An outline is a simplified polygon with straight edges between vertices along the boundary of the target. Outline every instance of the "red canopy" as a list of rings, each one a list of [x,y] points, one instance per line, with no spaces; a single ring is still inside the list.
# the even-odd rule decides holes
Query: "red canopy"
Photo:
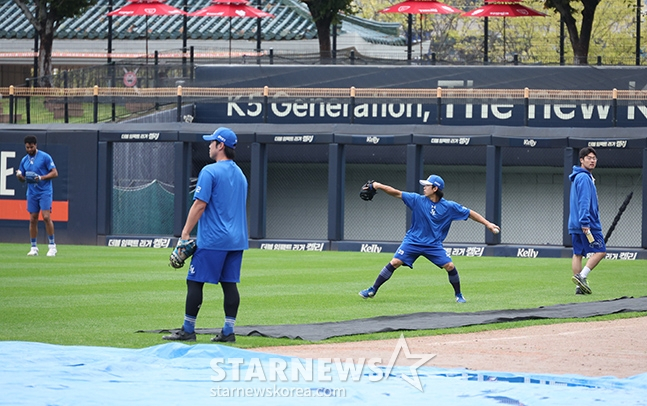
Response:
[[[191,16],[224,17],[248,17],[253,18],[274,17],[274,15],[250,6],[248,0],[237,0],[227,1],[213,0],[211,5],[189,14]]]
[[[182,10],[163,3],[166,0],[128,0],[129,4],[108,13],[107,16],[120,16],[124,17],[133,16],[146,16],[145,20],[146,24],[145,28],[146,50],[146,64],[148,64],[148,16],[161,16],[184,15],[188,14]]]
[[[229,58],[231,62],[231,17],[252,18],[274,17],[274,15],[250,6],[248,0],[212,0],[211,5],[197,11],[190,13],[189,16],[200,17],[229,17]]]
[[[175,8],[175,7],[165,4],[165,0],[128,0],[130,3],[107,14],[109,16],[155,16],[182,15],[186,14],[183,10]]]
[[[523,17],[544,16],[548,15],[528,7],[522,4],[520,4],[521,0],[504,0],[500,1],[496,0],[488,0],[485,5],[461,14],[462,16],[471,17]]]
[[[461,10],[440,2],[433,0],[408,0],[403,2],[396,4],[379,11],[379,12],[384,13],[418,14],[453,14],[463,12]]]
[[[379,11],[381,13],[392,13],[409,14],[411,15],[416,14],[420,14],[420,22],[421,36],[422,34],[422,14],[454,14],[463,12],[461,10],[440,2],[433,0],[406,0],[406,1],[396,4]],[[408,57],[409,61],[411,58],[412,39],[409,34],[407,40]],[[412,28],[411,25],[412,17],[409,17],[409,23],[408,32],[410,33]],[[420,52],[422,55],[422,40],[420,44],[421,48]]]

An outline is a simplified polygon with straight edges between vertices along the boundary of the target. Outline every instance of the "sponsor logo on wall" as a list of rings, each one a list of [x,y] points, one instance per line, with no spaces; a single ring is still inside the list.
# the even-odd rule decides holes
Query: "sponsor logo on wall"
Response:
[[[171,243],[173,238],[107,238],[107,246],[114,247],[148,248],[169,248],[175,245]]]
[[[292,250],[299,251],[323,251],[325,244],[322,242],[311,242],[307,243],[261,243],[259,249],[268,250],[275,250],[288,251]]]
[[[535,248],[518,248],[516,256],[522,258],[537,258],[539,255],[539,251],[534,249]]]

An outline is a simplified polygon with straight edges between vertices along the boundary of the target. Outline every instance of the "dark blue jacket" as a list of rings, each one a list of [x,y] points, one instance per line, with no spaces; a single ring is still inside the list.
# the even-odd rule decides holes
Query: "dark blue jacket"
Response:
[[[579,166],[573,166],[573,171],[569,177],[571,182],[570,197],[570,212],[568,224],[569,234],[577,233],[582,234],[582,227],[588,227],[593,231],[601,232],[602,230],[599,213],[599,208],[596,188],[592,174],[585,169]]]

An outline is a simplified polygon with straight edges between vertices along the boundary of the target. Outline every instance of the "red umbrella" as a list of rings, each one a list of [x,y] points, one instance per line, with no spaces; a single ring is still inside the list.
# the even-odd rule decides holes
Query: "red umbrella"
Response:
[[[505,17],[525,17],[546,16],[548,15],[521,4],[521,0],[485,0],[485,5],[461,14],[461,16],[470,17],[503,17],[503,40],[504,60],[505,58]],[[487,59],[487,47],[486,49],[486,61]]]
[[[231,63],[231,39],[232,17],[249,18],[255,18],[274,17],[274,15],[250,6],[248,0],[212,0],[211,5],[197,11],[190,13],[189,16],[202,17],[229,17],[229,59]]]
[[[414,14],[420,14],[421,38],[422,36],[422,14],[451,14],[462,13],[462,10],[453,7],[443,3],[433,0],[408,0],[396,4],[379,11],[381,13],[396,13],[413,15]],[[408,59],[411,60],[411,48],[412,44],[411,31],[411,20],[409,20],[408,37]],[[420,45],[422,55],[422,41]]]
[[[440,2],[433,0],[408,0],[403,2],[396,4],[379,11],[379,12],[384,13],[432,14],[448,14],[461,13],[461,10]]]
[[[184,11],[163,3],[167,0],[128,0],[130,3],[107,14],[109,16],[122,16],[126,17],[133,16],[145,16],[146,26],[145,36],[146,38],[146,61],[148,64],[148,16],[163,16],[182,15],[186,14]]]

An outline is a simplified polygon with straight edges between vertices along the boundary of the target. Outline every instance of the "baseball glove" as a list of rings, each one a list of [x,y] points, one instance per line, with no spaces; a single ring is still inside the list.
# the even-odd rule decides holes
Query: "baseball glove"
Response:
[[[190,256],[194,254],[197,248],[195,240],[192,239],[188,240],[179,239],[176,246],[170,255],[169,260],[170,266],[177,269],[183,267],[185,262]]]
[[[367,201],[371,201],[377,192],[374,188],[373,185],[374,180],[368,180],[362,187],[359,194],[361,199]]]
[[[30,171],[27,171],[25,174],[25,179],[26,183],[35,184],[33,183],[38,183],[40,180],[40,176],[34,172]]]

